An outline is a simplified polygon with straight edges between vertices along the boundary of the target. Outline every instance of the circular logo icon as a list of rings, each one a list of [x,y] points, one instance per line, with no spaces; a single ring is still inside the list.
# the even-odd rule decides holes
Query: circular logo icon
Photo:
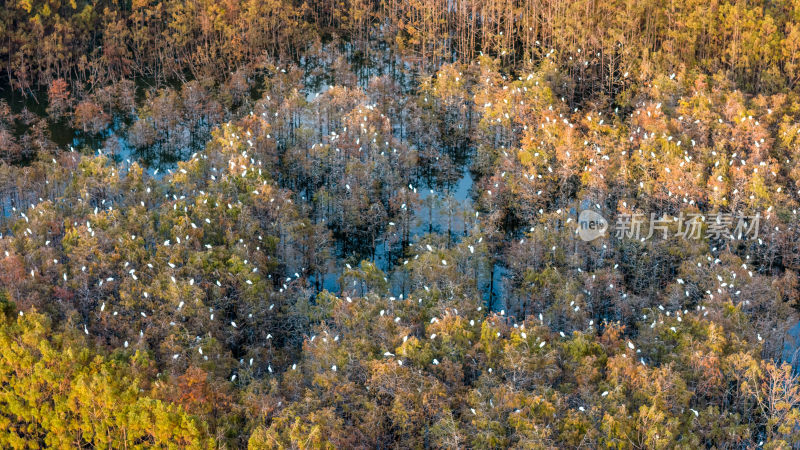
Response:
[[[580,212],[578,219],[578,233],[581,239],[585,241],[592,241],[602,236],[605,236],[608,228],[608,223],[605,218],[598,213],[589,209],[585,209]]]

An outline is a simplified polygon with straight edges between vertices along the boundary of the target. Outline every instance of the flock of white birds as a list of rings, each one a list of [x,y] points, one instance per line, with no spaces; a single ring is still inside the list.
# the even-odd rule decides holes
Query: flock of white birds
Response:
[[[262,161],[256,159],[249,153],[254,153],[253,137],[250,131],[246,131],[245,136],[240,136],[231,130],[229,124],[224,127],[228,136],[227,142],[228,148],[225,152],[228,156],[228,160],[224,168],[210,167],[207,183],[213,184],[235,177],[246,177],[250,174],[262,175]],[[631,129],[628,139],[632,146],[639,145],[638,156],[651,158],[654,163],[659,164],[659,156],[652,151],[644,154],[642,147],[653,147],[647,142],[662,139],[682,149],[682,156],[678,167],[695,164],[694,157],[688,152],[697,145],[695,141],[691,139],[688,147],[671,135],[663,133],[648,132],[638,126]],[[509,94],[502,101],[503,105],[499,106],[490,102],[484,104],[484,117],[496,117],[495,122],[509,121],[515,112],[509,104],[509,99],[518,99],[518,105],[523,108],[528,91],[528,86],[511,87]],[[540,112],[538,126],[547,137],[560,131],[552,127],[566,126],[573,129],[576,125],[561,108],[562,112],[557,112],[558,109],[550,105]],[[538,159],[537,168],[526,174],[521,170],[522,177],[533,183],[541,179],[543,174],[553,174],[553,156],[544,150],[533,152],[533,157]],[[583,143],[583,150],[592,155],[583,170],[590,173],[599,164],[610,159],[608,151],[597,144],[585,139]],[[729,271],[729,277],[726,281],[720,274],[716,276],[718,286],[715,293],[708,289],[705,293],[712,300],[715,294],[730,293],[737,297],[742,292],[734,287],[737,277],[735,271]],[[166,271],[172,284],[186,281],[191,287],[196,283],[196,279],[180,280],[176,273],[181,268],[168,260],[164,267],[157,267],[150,263],[146,264],[149,270],[156,273]],[[679,323],[689,311],[685,310],[667,311],[663,305],[659,305],[657,317],[648,317],[648,313],[641,316],[643,321],[652,321],[649,327],[654,328],[658,324],[663,324],[663,317],[674,315]],[[193,167],[199,159],[209,159],[206,153],[195,153],[185,164],[181,164],[176,171],[168,170],[168,174],[172,177],[169,182],[173,187],[177,185],[175,175],[189,175],[187,168]],[[164,194],[167,203],[172,202],[172,209],[177,210],[179,201],[187,200],[187,196],[196,198],[203,197],[202,204],[208,203],[208,197],[202,189],[190,193],[174,194]],[[636,120],[635,116],[643,114],[649,117],[657,118],[663,116],[661,102],[635,110],[628,118],[632,123]],[[691,197],[691,193],[682,185],[677,192],[668,191],[668,196],[680,198],[683,203],[695,206],[697,199]],[[487,187],[483,193],[491,197],[504,188],[500,185],[507,177],[507,172],[503,171],[495,183]],[[33,203],[25,212],[12,208],[26,223],[30,223],[30,215],[44,213]],[[193,238],[187,234],[182,237],[175,235],[158,245],[165,247],[172,247],[174,242],[179,245],[189,241]],[[748,164],[745,158],[737,152],[732,154],[727,163],[728,166],[738,165],[745,168]],[[199,217],[200,223],[189,222],[190,227],[195,230],[207,226],[213,226],[214,217]],[[606,123],[602,113],[596,112],[585,116],[586,121],[602,126]],[[124,275],[138,281],[137,269],[129,262],[125,262],[123,268]],[[94,215],[99,214],[103,208],[110,212],[114,211],[113,202],[103,199],[94,209]],[[301,270],[284,279],[280,292],[286,290],[293,281],[302,278]],[[87,219],[81,223],[73,221],[73,227],[84,226],[90,236],[95,237],[95,230],[91,221]],[[327,140],[333,144],[342,141],[343,136],[332,130]],[[369,133],[368,118],[364,113],[359,134]],[[196,336],[197,345],[196,350],[205,360],[209,359],[200,343],[202,337]],[[522,323],[513,323],[513,327],[519,330],[520,337],[527,339],[524,322]],[[403,358],[398,358],[389,349],[382,354],[387,358],[396,358],[398,364],[403,366]],[[96,280],[99,287],[115,281],[114,277],[107,277]],[[699,120],[681,116],[676,119],[681,123],[699,123]],[[720,259],[707,256],[707,266],[711,267],[721,263]],[[24,227],[22,234],[32,239],[36,239],[35,233],[28,227]],[[224,205],[229,210],[242,207],[241,202],[237,199],[235,203],[228,203]],[[642,353],[629,339],[626,347],[635,354]],[[426,243],[420,250],[435,253],[440,250]],[[366,150],[360,137],[356,137],[355,144],[359,152]],[[714,163],[715,168],[725,164],[716,152],[711,153],[717,157]],[[549,343],[537,337],[535,347],[544,348]],[[752,168],[753,174],[760,170],[768,165],[762,161],[757,166]],[[452,262],[440,257],[439,261],[442,267],[452,266]],[[705,317],[708,313],[707,306],[698,305],[697,309]],[[740,118],[742,122],[751,121],[757,126],[759,122],[750,116]],[[753,277],[752,269],[745,262],[741,268],[747,271],[748,276]],[[30,267],[30,277],[35,278],[40,270],[36,267]],[[764,138],[751,143],[756,149],[765,144]],[[215,313],[213,308],[208,308],[209,321],[214,321]],[[374,105],[365,105],[365,111],[358,110],[359,114],[374,110]],[[349,192],[353,189],[352,181],[344,183],[344,189]],[[240,329],[241,325],[231,320],[228,325],[233,329]],[[90,334],[89,324],[83,323],[82,330],[86,335]],[[574,301],[570,305],[576,313],[582,307]],[[99,308],[99,314],[107,314],[105,301]],[[387,139],[384,143],[381,155],[391,147]],[[470,254],[475,254],[475,247],[471,244],[467,246]],[[69,275],[65,271],[61,277],[65,283],[69,280]],[[142,318],[148,318],[148,311],[138,311]],[[547,148],[548,144],[542,139],[539,143],[540,148]],[[317,335],[307,337],[309,344],[314,343]],[[264,178],[260,184],[266,191],[268,183]],[[408,189],[416,194],[417,188],[409,183]],[[182,300],[175,311],[180,312],[185,304]],[[191,214],[186,205],[182,208],[187,217]],[[437,358],[433,358],[430,364],[437,365],[441,363]],[[176,353],[171,356],[173,360],[179,359],[182,354]],[[430,340],[434,341],[438,338],[436,333],[429,335]],[[248,285],[252,285],[253,281],[249,277],[243,281]],[[273,367],[267,362],[267,371],[273,374]],[[209,243],[203,243],[204,248],[210,250],[213,246]],[[663,170],[667,173],[671,172],[669,165],[664,165]],[[255,360],[251,357],[246,365],[253,366]],[[252,195],[261,195],[260,189],[254,189]],[[768,217],[772,210],[771,206],[763,213]],[[593,327],[595,321],[591,320],[587,322],[589,329]],[[237,377],[236,372],[230,376],[230,381],[235,381]],[[219,288],[223,285],[218,278],[214,283]],[[681,285],[686,284],[683,279],[678,278],[676,282]],[[544,325],[543,316],[540,312],[537,318]],[[335,364],[330,366],[330,370],[334,372],[338,370]],[[119,168],[112,168],[112,176],[116,175]],[[251,273],[258,273],[258,267],[252,267]],[[352,297],[345,296],[346,302],[352,303]],[[640,364],[646,364],[644,357],[639,357]],[[563,215],[568,213],[559,209],[556,214]],[[487,78],[487,85],[492,88],[493,82]],[[246,247],[248,245],[241,238],[238,242]],[[621,156],[626,156],[626,150],[619,150]],[[411,257],[415,260],[420,257],[420,252]],[[149,298],[149,292],[143,292],[143,298]],[[119,315],[118,310],[109,312],[114,316]],[[470,326],[476,326],[475,320],[469,320]],[[669,329],[677,334],[678,329],[674,326]],[[297,370],[297,363],[291,365],[291,370]],[[130,239],[134,242],[138,237],[131,234]],[[44,245],[49,246],[53,243],[47,239]],[[130,347],[127,340],[122,344],[126,348]],[[771,170],[770,175],[777,177],[776,171]],[[0,239],[9,239],[12,237],[0,235]],[[262,115],[262,120],[266,120],[267,115],[265,111]],[[147,186],[145,193],[150,194],[152,190]],[[340,336],[334,336],[333,341],[338,342]],[[562,330],[559,334],[563,338],[567,337]],[[376,144],[377,134],[370,144]],[[397,153],[397,148],[391,148],[391,153]],[[424,285],[425,291],[430,291],[430,286]],[[381,309],[379,315],[383,316],[387,313]],[[690,291],[685,290],[686,297],[690,297]],[[529,125],[524,125],[523,130],[527,132]],[[277,198],[270,198],[269,202],[274,203]],[[86,272],[86,267],[82,266],[80,272]],[[505,311],[500,311],[499,316],[505,316]],[[174,321],[169,321],[171,327],[176,325]],[[508,90],[508,86],[502,86],[501,90]],[[341,132],[348,134],[346,126]],[[615,285],[611,284],[607,287],[613,290]],[[609,391],[604,391],[601,395],[607,396]],[[533,79],[535,75],[531,74],[527,80]],[[219,203],[214,202],[214,207],[220,207]],[[262,241],[262,236],[258,235],[258,242]],[[248,261],[244,259],[244,265],[250,265]],[[535,195],[541,195],[542,191],[538,190]],[[275,305],[273,303],[268,309],[272,310]],[[400,317],[396,317],[395,322],[400,322]],[[595,204],[596,208],[600,210],[600,204]],[[432,318],[431,324],[439,320]],[[404,336],[403,343],[410,337]],[[432,189],[430,195],[437,195]],[[476,243],[482,243],[482,236]],[[241,359],[240,364],[245,365],[245,361]],[[273,138],[267,133],[266,139]],[[573,219],[568,216],[566,223]],[[781,192],[781,187],[777,187],[777,192]],[[750,261],[750,256],[746,255],[746,260]],[[568,151],[565,156],[572,157]],[[722,183],[721,176],[716,179]],[[621,296],[626,297],[626,293],[620,293]],[[272,335],[268,334],[267,339],[271,339]],[[79,203],[85,200],[79,197]],[[256,251],[260,250],[260,246],[256,246]],[[6,258],[10,255],[6,249]],[[408,258],[402,264],[408,264]],[[346,269],[352,269],[348,263]],[[327,343],[327,337],[321,338]],[[691,410],[697,416],[699,412]],[[291,203],[291,198],[284,201]],[[53,263],[60,263],[56,258]],[[143,330],[138,333],[143,337]],[[335,152],[340,153],[338,146]],[[535,87],[540,84],[536,80]],[[152,174],[157,175],[158,169]],[[758,335],[759,342],[763,339]],[[142,200],[141,206],[146,206]],[[406,208],[405,202],[401,207]],[[720,118],[718,123],[724,122]],[[540,209],[540,214],[545,212]],[[701,268],[701,263],[696,264]],[[623,203],[627,209],[627,203]],[[795,209],[792,214],[796,215]],[[692,180],[681,180],[688,182]],[[20,315],[24,314],[21,310]]]

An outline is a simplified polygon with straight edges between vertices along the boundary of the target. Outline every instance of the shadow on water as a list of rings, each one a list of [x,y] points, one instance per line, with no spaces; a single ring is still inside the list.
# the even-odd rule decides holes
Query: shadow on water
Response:
[[[469,164],[462,165],[461,177],[449,187],[434,189],[428,186],[418,188],[421,204],[414,214],[414,225],[410,234],[411,245],[419,241],[431,232],[443,235],[451,235],[452,242],[458,242],[462,236],[467,235],[473,222],[466,220],[475,216],[472,199],[474,180],[473,174],[468,169]],[[506,269],[499,264],[495,264],[492,275],[485,280],[480,280],[480,284],[485,286],[484,300],[488,305],[491,297],[491,310],[499,310],[505,308],[504,300]],[[403,258],[403,249],[389,245],[382,240],[376,247],[373,261],[378,268],[389,274]],[[343,274],[339,270],[324,274],[322,278],[322,288],[333,293],[340,293],[339,277]],[[393,295],[399,297],[402,293],[402,282],[395,279],[391,289]]]
[[[48,115],[46,102],[47,94],[44,90],[31,91],[26,96],[17,91],[12,90],[6,82],[0,88],[0,100],[6,103],[13,114],[19,116],[28,113],[33,115],[38,118],[46,118]],[[78,135],[78,131],[71,127],[67,118],[63,118],[58,121],[47,120],[50,140],[60,148],[65,148],[71,145],[76,146],[80,143],[80,139]],[[18,116],[15,130],[15,134],[20,135],[26,131],[27,126],[21,123]]]
[[[800,372],[800,321],[788,330],[785,337],[782,359],[793,366],[795,372]]]
[[[31,116],[40,119],[47,119],[47,129],[50,141],[59,149],[80,151],[95,154],[99,151],[113,158],[118,163],[127,164],[138,162],[152,175],[158,176],[162,172],[175,167],[178,161],[192,153],[187,151],[185,155],[179,155],[147,149],[139,150],[128,143],[126,136],[128,127],[132,124],[132,120],[115,117],[109,127],[97,134],[86,133],[79,129],[73,127],[68,116],[55,120],[48,120],[47,101],[47,92],[43,90],[31,91],[26,95],[12,89],[6,84],[0,85],[0,102],[5,102],[16,117],[14,131],[15,136],[20,136],[28,132],[29,126],[22,120],[24,116]],[[137,80],[137,95],[142,96],[147,86],[145,82]]]
[[[493,270],[490,289],[491,291],[491,295],[487,292],[484,296],[484,300],[491,311],[498,311],[505,310],[507,306],[505,300],[506,284],[508,277],[508,269],[498,263],[494,263],[492,271]]]

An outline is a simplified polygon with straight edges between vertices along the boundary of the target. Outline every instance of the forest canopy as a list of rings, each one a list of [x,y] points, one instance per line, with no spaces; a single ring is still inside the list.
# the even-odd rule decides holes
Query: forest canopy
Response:
[[[0,448],[32,448],[795,448],[800,445],[800,279],[800,86],[800,2],[737,1],[351,0],[197,0],[11,0],[0,11],[0,389]]]

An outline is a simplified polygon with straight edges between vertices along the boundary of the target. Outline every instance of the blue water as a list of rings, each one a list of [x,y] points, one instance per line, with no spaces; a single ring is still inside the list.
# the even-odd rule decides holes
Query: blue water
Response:
[[[788,330],[784,341],[783,358],[784,361],[790,363],[796,370],[800,369],[800,321]]]
[[[417,191],[422,202],[415,212],[415,225],[412,229],[410,240],[412,244],[428,234],[428,230],[431,228],[437,233],[446,235],[448,227],[448,219],[454,236],[462,234],[464,229],[463,211],[467,211],[470,216],[474,216],[473,205],[471,196],[474,180],[469,170],[465,167],[460,178],[452,188],[445,190],[438,190],[425,186],[417,186]],[[394,267],[387,245],[382,240],[376,249],[374,262],[378,268],[389,274]],[[500,304],[497,299],[502,299],[503,293],[503,284],[501,280],[505,275],[505,269],[497,265],[493,286],[487,287],[493,291],[493,308]],[[337,267],[334,271],[327,273],[323,276],[323,288],[337,294],[340,290],[338,279],[342,272],[342,268]],[[451,194],[454,202],[452,218],[448,218],[448,208],[444,202]],[[401,293],[401,288],[394,286],[399,283],[393,283],[392,294],[399,297]],[[429,215],[429,207],[424,200],[434,198],[432,211]],[[489,301],[489,294],[487,289],[484,300]]]

